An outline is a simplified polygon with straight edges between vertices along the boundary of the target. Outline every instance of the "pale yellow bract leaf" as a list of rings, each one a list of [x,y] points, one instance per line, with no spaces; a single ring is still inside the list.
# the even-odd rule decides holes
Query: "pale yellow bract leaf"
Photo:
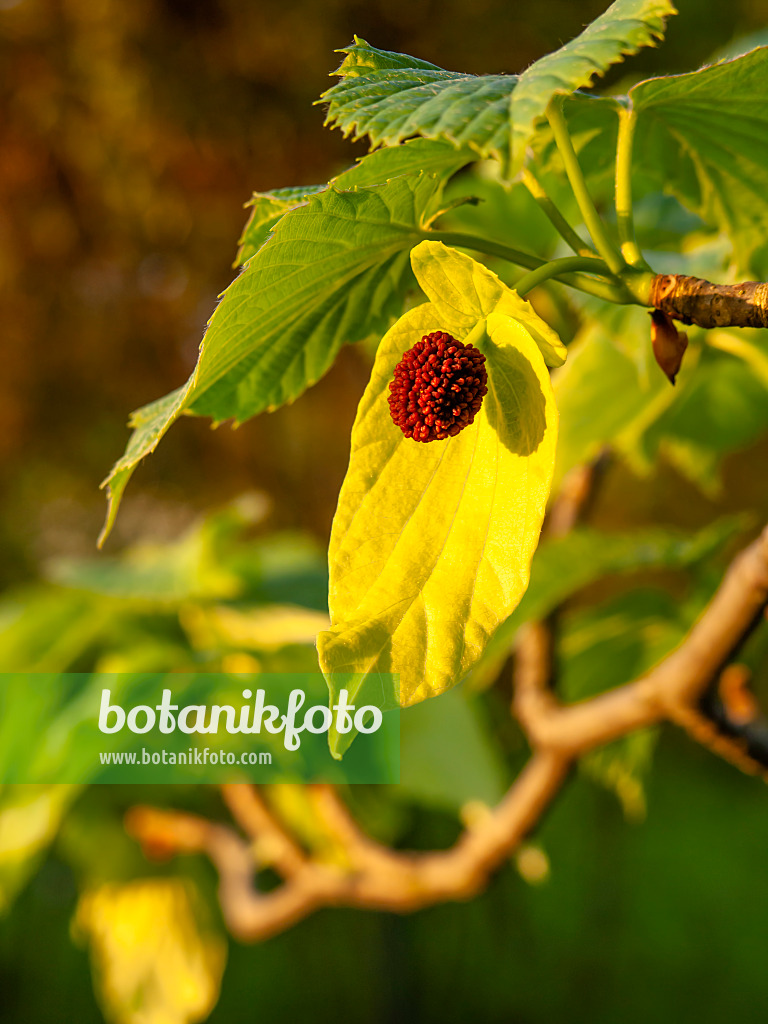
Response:
[[[504,313],[524,325],[538,346],[547,365],[556,368],[564,363],[567,351],[557,334],[535,311],[530,303],[504,284],[493,272],[471,258],[439,242],[423,241],[411,252],[411,264],[420,286],[442,318],[443,329],[460,338],[471,331],[477,322],[495,312]]]
[[[514,610],[527,586],[531,559],[538,542],[553,471],[558,418],[549,377],[542,355],[525,325],[500,311],[472,320],[456,302],[454,315],[445,311],[452,295],[446,286],[441,292],[444,302],[424,304],[406,313],[384,337],[353,428],[350,464],[340,495],[329,548],[331,629],[318,637],[319,662],[330,684],[332,699],[345,686],[358,705],[407,706],[439,694],[457,684],[479,658],[495,628]],[[447,440],[419,443],[405,437],[391,419],[387,400],[394,369],[404,353],[429,332],[447,329],[463,342],[468,338],[485,354],[489,390],[473,424]],[[352,737],[331,734],[331,750],[338,757]],[[399,676],[399,691],[386,686],[388,674]],[[452,294],[461,296],[468,285],[460,283]],[[357,674],[349,684],[344,674]],[[482,273],[472,279],[484,283]]]
[[[217,1000],[226,957],[225,941],[216,934],[202,932],[196,919],[194,893],[189,883],[177,878],[141,879],[124,884],[106,884],[88,892],[80,899],[74,924],[76,933],[88,941],[97,977],[97,984],[108,1020],[123,1024],[191,1024],[207,1019]]]

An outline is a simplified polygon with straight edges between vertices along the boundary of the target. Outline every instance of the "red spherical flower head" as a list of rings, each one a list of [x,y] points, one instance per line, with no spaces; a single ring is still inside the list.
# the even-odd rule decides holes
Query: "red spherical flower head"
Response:
[[[389,387],[391,394],[388,400],[393,421],[407,437],[420,442],[428,442],[453,436],[472,423],[488,390],[484,355],[472,345],[459,342],[447,333],[439,331],[425,336],[403,355],[394,372],[394,378]]]

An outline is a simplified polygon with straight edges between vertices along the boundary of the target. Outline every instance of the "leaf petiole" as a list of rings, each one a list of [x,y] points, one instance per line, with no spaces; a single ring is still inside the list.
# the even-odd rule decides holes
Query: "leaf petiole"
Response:
[[[615,191],[617,224],[622,255],[630,266],[647,270],[648,266],[636,240],[633,215],[631,178],[632,152],[636,119],[632,107],[621,107],[619,114],[619,121],[615,175]]]
[[[547,116],[572,189],[586,226],[600,255],[604,260],[613,274],[618,275],[626,266],[625,260],[610,237],[603,222],[598,213],[590,194],[573,145],[562,110],[563,96],[556,96],[547,108]]]
[[[514,264],[533,271],[550,266],[549,262],[533,255],[480,236],[455,232],[436,232],[424,232],[423,237],[442,242],[447,245],[471,250],[502,258]],[[602,268],[599,272],[605,275],[609,280],[601,281],[582,273],[559,271],[554,279],[575,289],[615,304],[625,304],[637,301],[622,283],[615,279],[604,262],[594,257],[572,257],[591,261],[590,266],[592,274],[598,272],[597,267],[592,270],[592,265],[600,264]]]
[[[583,272],[605,276],[609,276],[610,272],[604,261],[596,257],[582,256],[577,255],[550,261],[524,275],[515,285],[515,290],[522,298],[540,284],[547,280],[575,272]]]

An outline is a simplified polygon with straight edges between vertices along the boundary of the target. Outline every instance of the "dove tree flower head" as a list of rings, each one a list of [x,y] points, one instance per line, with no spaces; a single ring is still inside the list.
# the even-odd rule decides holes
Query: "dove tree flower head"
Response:
[[[441,440],[454,435],[473,422],[487,391],[487,374],[484,367],[485,357],[473,345],[460,342],[447,333],[438,331],[425,336],[403,355],[394,372],[394,377],[389,386],[391,394],[388,400],[393,421],[406,436],[422,442]]]

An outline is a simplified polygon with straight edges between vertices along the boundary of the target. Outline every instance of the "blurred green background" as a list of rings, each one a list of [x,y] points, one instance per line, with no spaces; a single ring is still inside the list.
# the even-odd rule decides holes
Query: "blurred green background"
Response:
[[[412,53],[447,68],[475,72],[516,71],[577,33],[606,3],[390,0],[364,3],[348,0],[0,0],[0,281],[4,301],[0,420],[3,502],[0,512],[0,586],[9,590],[0,621],[15,625],[0,645],[4,670],[183,667],[203,659],[231,670],[300,670],[308,664],[310,627],[300,617],[281,623],[266,646],[236,615],[261,603],[324,611],[323,551],[347,459],[349,429],[370,365],[363,349],[345,348],[329,375],[294,405],[232,430],[185,418],[136,475],[103,560],[91,563],[104,508],[97,484],[125,446],[127,412],[178,386],[190,372],[217,295],[228,283],[250,191],[325,181],[365,151],[322,128],[323,109],[311,106],[338,62],[333,52],[357,33],[379,47]],[[532,868],[519,858],[499,872],[486,894],[469,904],[439,907],[408,918],[328,910],[259,947],[231,946],[213,1022],[273,1020],[452,1021],[546,1022],[718,1021],[768,1006],[766,853],[768,834],[764,787],[667,730],[647,783],[645,820],[627,822],[614,795],[577,775],[536,836]],[[0,857],[12,850],[5,881],[16,897],[0,920],[0,1016],[7,1022],[100,1021],[85,943],[99,949],[97,918],[76,910],[78,888],[107,881],[173,876],[176,866],[147,865],[120,829],[122,810],[147,799],[222,813],[213,793],[126,791],[44,796],[43,824],[18,816],[0,820]],[[705,495],[667,465],[641,481],[620,464],[610,469],[592,514],[593,525],[630,530],[651,522],[697,530],[724,513],[750,511],[754,525],[768,513],[767,447],[764,437],[725,460],[722,487]],[[636,76],[694,68],[731,39],[768,27],[767,0],[682,0],[664,46],[636,57],[627,70]],[[361,794],[359,812],[382,837],[420,848],[447,843],[457,834],[456,806],[425,782],[415,799]],[[204,863],[182,866],[207,901],[196,922],[212,963],[221,947],[212,871]],[[486,754],[476,785],[491,800],[505,772]],[[444,727],[457,746],[474,742],[472,728],[454,723]],[[76,801],[57,843],[48,850],[49,837],[70,801]],[[21,827],[30,828],[29,856],[14,858]],[[654,593],[653,626],[674,616]],[[504,769],[521,756],[511,736]],[[573,639],[591,624],[573,617]]]

